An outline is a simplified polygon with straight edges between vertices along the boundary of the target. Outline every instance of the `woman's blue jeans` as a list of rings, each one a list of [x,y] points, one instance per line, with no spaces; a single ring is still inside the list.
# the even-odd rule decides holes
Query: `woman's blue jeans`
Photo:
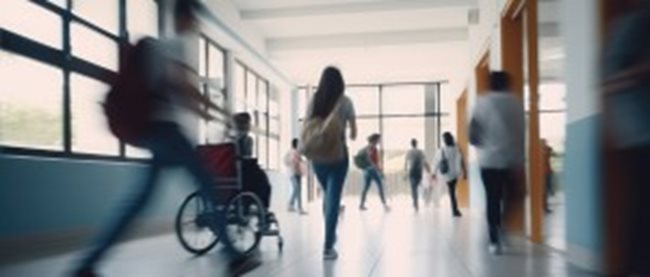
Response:
[[[325,220],[325,250],[332,249],[336,241],[336,231],[340,206],[342,191],[348,173],[349,161],[347,157],[339,162],[322,164],[316,163],[313,164],[313,168],[317,178],[322,188],[324,194],[323,201],[323,208]]]

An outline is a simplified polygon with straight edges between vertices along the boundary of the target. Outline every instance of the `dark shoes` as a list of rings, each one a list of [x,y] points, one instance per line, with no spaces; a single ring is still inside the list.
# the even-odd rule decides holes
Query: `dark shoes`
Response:
[[[453,216],[456,217],[462,217],[462,213],[459,211],[455,211],[454,213],[453,211]]]

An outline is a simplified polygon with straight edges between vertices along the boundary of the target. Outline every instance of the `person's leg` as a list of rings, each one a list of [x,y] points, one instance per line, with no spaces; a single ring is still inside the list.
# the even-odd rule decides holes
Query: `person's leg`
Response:
[[[489,233],[490,243],[495,244],[499,244],[499,230],[501,223],[501,206],[502,184],[500,183],[498,170],[482,169],[481,171],[481,175],[485,188],[487,201],[487,218]]]
[[[327,198],[325,197],[327,194],[328,188],[329,190],[327,179],[328,181],[328,177],[331,173],[331,168],[327,165],[313,164],[314,173],[321,187],[322,195],[323,195],[322,200],[323,201],[322,205],[322,209],[324,216],[328,205]]]
[[[461,214],[459,208],[458,209],[457,198],[456,193],[457,179],[452,180],[447,182],[449,193],[452,211],[453,215],[456,216],[460,216]]]
[[[124,202],[124,207],[122,211],[118,213],[116,218],[112,222],[100,235],[94,245],[88,253],[83,259],[77,271],[82,272],[85,270],[92,270],[95,266],[104,256],[111,246],[115,244],[124,234],[133,220],[143,209],[148,203],[151,197],[160,169],[159,165],[156,162],[156,154],[154,153],[153,163],[149,169],[145,181],[135,194],[128,201]]]
[[[411,189],[411,194],[412,198],[413,206],[416,211],[419,210],[419,203],[418,186],[420,182],[421,181],[417,179],[416,176],[409,176],[409,178]]]
[[[381,201],[384,206],[387,206],[387,203],[384,191],[384,184],[382,179],[379,173],[375,168],[371,172],[371,180],[374,180],[377,185],[380,198]]]
[[[296,203],[298,195],[298,185],[299,179],[297,179],[297,175],[293,175],[289,178],[292,184],[292,190],[288,206],[289,211],[293,211],[295,208]]]
[[[361,209],[365,209],[365,203],[368,191],[372,180],[370,171],[373,169],[365,169],[364,172],[364,187],[361,193],[360,207]]]
[[[304,211],[302,203],[302,179],[300,175],[296,175],[295,177],[296,189],[295,194],[298,208],[298,212],[299,211],[304,213]]]
[[[632,203],[630,204],[631,208],[628,216],[629,240],[628,248],[631,271],[639,276],[650,276],[650,252],[647,250],[650,249],[650,213],[647,212],[650,208],[650,175],[646,166],[650,163],[650,147],[646,146],[628,150],[625,154],[625,166],[629,171],[628,185],[626,189],[629,190],[630,199]]]
[[[326,231],[325,250],[333,249],[336,239],[336,231],[338,223],[338,218],[343,187],[348,169],[348,161],[345,160],[333,166],[331,173],[328,177],[328,190],[325,197],[328,203],[325,214]]]
[[[544,196],[544,208],[545,212],[550,213],[551,211],[549,203],[549,199],[551,194],[551,184],[552,178],[551,174],[545,174],[545,184],[544,189],[545,187]]]

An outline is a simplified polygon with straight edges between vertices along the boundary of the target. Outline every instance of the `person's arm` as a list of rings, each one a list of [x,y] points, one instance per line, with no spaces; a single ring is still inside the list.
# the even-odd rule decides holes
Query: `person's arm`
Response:
[[[350,121],[350,139],[352,140],[356,140],[357,136],[357,129],[356,118],[352,118]]]
[[[428,161],[426,159],[426,155],[425,157],[423,153],[422,161],[423,159],[423,166],[425,170],[428,174],[432,174],[432,170],[430,165]]]

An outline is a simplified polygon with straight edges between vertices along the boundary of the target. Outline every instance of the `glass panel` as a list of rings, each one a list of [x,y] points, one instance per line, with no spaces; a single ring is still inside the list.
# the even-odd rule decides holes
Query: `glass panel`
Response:
[[[379,106],[379,87],[347,87],[345,93],[352,101],[354,103],[355,111],[357,115],[379,115],[380,111]]]
[[[235,66],[235,112],[241,112],[246,110],[246,106],[245,83],[245,69],[238,62]]]
[[[307,90],[303,88],[297,90],[298,113],[299,118],[301,118],[305,116],[307,107],[310,99],[309,99],[307,94]]]
[[[279,161],[280,157],[279,152],[279,143],[277,139],[270,139],[269,142],[269,168],[275,170],[279,170],[279,165],[280,167]]]
[[[269,122],[269,132],[272,134],[278,135],[281,133],[280,126],[280,121],[279,117],[271,117],[270,121]]]
[[[410,141],[414,138],[421,142],[425,142],[425,121],[423,117],[416,117],[412,118],[384,118],[383,122],[384,130],[388,130],[383,135],[383,141],[385,169],[385,174],[401,174],[404,168],[404,158],[406,153],[410,148]]]
[[[260,135],[259,137],[258,144],[259,144],[258,161],[259,162],[261,167],[264,168],[268,168],[268,164],[267,160],[268,156],[267,150],[268,146],[268,137],[264,135]]]
[[[113,0],[72,0],[72,9],[73,13],[86,20],[95,24],[99,27],[108,31],[114,34],[118,34],[119,24],[119,1]],[[129,2],[143,2],[142,0],[136,1],[126,1]]]
[[[202,37],[200,37],[199,40],[198,48],[199,58],[199,75],[202,76],[207,76],[207,60],[206,45],[207,41]]]
[[[440,107],[440,111],[444,113],[449,113],[455,111],[456,107],[456,101],[454,93],[450,90],[446,89],[449,85],[443,84],[439,86],[441,90],[440,93],[440,98],[441,103]]]
[[[152,154],[148,150],[140,148],[137,148],[127,145],[125,150],[126,152],[126,156],[130,158],[151,158]]]
[[[71,74],[71,96],[72,126],[72,147],[73,151],[87,153],[117,155],[119,154],[119,143],[109,131],[103,109],[101,105],[109,88],[107,84],[101,82],[78,74]]]
[[[565,136],[566,120],[566,113],[562,112],[556,113],[540,113],[540,134],[541,138],[546,139],[551,147],[558,153],[563,153],[564,151]]]
[[[225,56],[223,52],[218,48],[211,44],[209,46],[209,76],[211,79],[220,78],[220,84],[225,83],[223,79],[224,79],[224,70]]]
[[[540,103],[539,103],[541,111],[548,110],[566,110],[566,85],[563,83],[544,83],[540,85]]]
[[[0,144],[10,146],[35,148],[53,150],[63,150],[63,145],[63,94],[62,90],[63,86],[62,73],[59,69],[16,55],[0,50]]]
[[[73,23],[71,26],[71,41],[72,53],[76,56],[90,62],[98,64],[112,70],[116,71],[118,67],[118,48],[116,43],[110,39],[79,24]]]
[[[257,77],[249,71],[247,71],[247,76],[246,99],[247,107],[249,112],[253,112],[257,107]]]
[[[219,143],[223,142],[225,138],[224,135],[225,130],[225,126],[222,122],[212,121],[207,124],[207,128],[206,133],[207,137],[206,142],[209,143]]]
[[[146,36],[154,37],[158,37],[158,8],[156,2],[153,0],[139,0],[135,1],[131,0],[126,2],[127,16],[127,27],[130,41],[133,43]]]
[[[257,105],[259,110],[265,113],[269,112],[268,111],[268,84],[265,80],[261,79],[258,79],[257,87],[258,95],[258,100]]]
[[[24,0],[10,0],[8,3],[3,1],[2,8],[0,8],[0,26],[5,29],[12,32],[35,40],[57,49],[62,49],[62,22],[59,16],[37,5]],[[37,20],[27,20],[29,19],[39,19]]]
[[[382,102],[383,114],[425,114],[425,90],[423,85],[412,85],[410,86],[389,86],[383,87],[382,94],[383,97]]]

